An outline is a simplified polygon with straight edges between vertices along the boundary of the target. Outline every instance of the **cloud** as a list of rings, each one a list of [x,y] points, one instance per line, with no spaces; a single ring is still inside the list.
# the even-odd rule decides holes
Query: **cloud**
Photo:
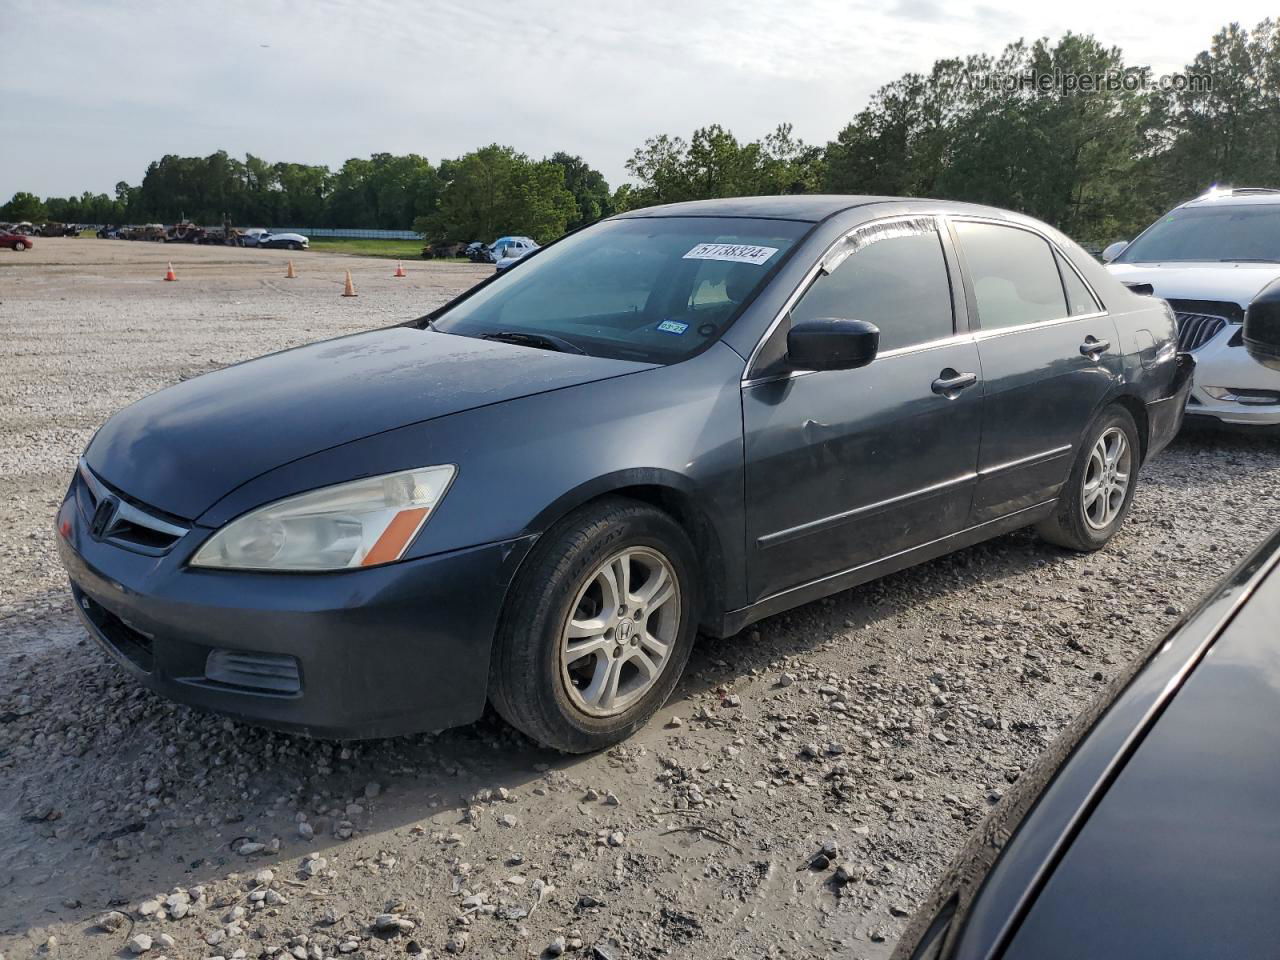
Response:
[[[216,4],[160,4],[150,0],[5,0],[0,32],[6,50],[41,50],[40,68],[0,71],[0,127],[10,148],[0,152],[0,196],[25,188],[44,195],[110,189],[121,179],[137,184],[149,162],[167,153],[208,154],[215,150],[338,166],[347,158],[381,151],[422,153],[435,161],[496,140],[538,157],[560,149],[581,154],[617,184],[633,148],[662,131],[686,136],[696,127],[718,121],[742,138],[761,137],[780,122],[792,122],[797,135],[819,144],[834,136],[878,87],[908,71],[925,71],[938,57],[997,51],[1015,38],[1088,31],[1161,72],[1179,68],[1206,45],[1224,17],[1189,7],[1173,13],[1159,0],[1133,0],[1121,15],[1105,0],[1081,0],[1069,10],[1021,7],[1017,16],[989,7],[959,8],[931,0],[777,3],[719,0],[711,5],[669,0],[593,3],[582,0],[510,0],[500,3],[304,0],[225,0]],[[1269,4],[1244,0],[1231,13],[1246,24],[1266,16]]]

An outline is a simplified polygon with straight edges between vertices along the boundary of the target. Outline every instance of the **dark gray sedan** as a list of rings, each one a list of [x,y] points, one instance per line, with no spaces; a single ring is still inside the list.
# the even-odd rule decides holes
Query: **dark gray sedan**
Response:
[[[760,618],[1032,523],[1052,543],[1081,551],[1101,548],[1125,519],[1142,466],[1179,428],[1191,365],[1176,353],[1173,316],[1164,302],[1131,293],[1067,238],[1041,223],[994,209],[933,201],[811,196],[708,201],[629,212],[563,238],[418,321],[282,352],[179,384],[136,403],[106,422],[87,448],[58,517],[61,556],[86,625],[124,667],[165,696],[260,723],[336,738],[381,736],[471,722],[488,702],[538,741],[569,751],[595,750],[626,737],[656,711],[675,687],[697,632],[728,636]]]

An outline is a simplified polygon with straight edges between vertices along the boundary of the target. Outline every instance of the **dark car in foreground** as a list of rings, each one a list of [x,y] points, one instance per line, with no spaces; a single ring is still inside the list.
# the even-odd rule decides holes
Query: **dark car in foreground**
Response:
[[[313,735],[371,738],[470,722],[490,703],[535,740],[569,751],[593,750],[625,737],[660,707],[677,682],[697,631],[725,637],[764,617],[1028,524],[1053,543],[1084,551],[1101,548],[1125,519],[1142,465],[1179,427],[1192,366],[1175,351],[1173,316],[1164,302],[1131,293],[1072,242],[1039,222],[989,208],[923,200],[806,196],[705,201],[629,212],[570,235],[417,321],[277,353],[174,385],[114,415],[90,441],[58,515],[60,553],[84,622],[119,662],[154,690],[190,704]]]
[[[1276,531],[1188,616],[1121,677],[1015,785],[975,835],[911,924],[893,956],[898,960],[1090,960],[1246,958],[1273,957],[1280,938],[1280,837],[1276,812],[1280,797],[1280,765],[1276,762],[1280,712],[1280,670],[1276,626],[1280,619],[1280,531]]]

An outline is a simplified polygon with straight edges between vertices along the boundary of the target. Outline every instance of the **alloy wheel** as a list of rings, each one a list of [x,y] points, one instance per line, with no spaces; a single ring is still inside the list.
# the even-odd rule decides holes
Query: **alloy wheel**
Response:
[[[680,628],[681,605],[680,585],[669,560],[654,549],[634,547],[617,552],[595,568],[577,594],[562,632],[560,647],[561,673],[568,695],[577,708],[592,716],[603,717],[621,714],[643,697],[663,674]]]
[[[1125,432],[1114,425],[1101,433],[1092,450],[1083,480],[1082,507],[1085,521],[1093,529],[1102,531],[1112,523],[1124,504],[1130,481],[1132,462],[1131,448]]]

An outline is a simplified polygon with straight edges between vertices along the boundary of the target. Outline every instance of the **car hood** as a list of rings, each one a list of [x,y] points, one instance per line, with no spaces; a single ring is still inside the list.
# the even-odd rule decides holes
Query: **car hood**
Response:
[[[85,454],[89,467],[109,484],[143,504],[184,519],[194,519],[233,489],[272,469],[311,454],[392,429],[522,397],[649,369],[652,364],[560,353],[404,327],[396,327],[326,341],[262,357],[183,382],[146,397],[116,414],[96,434]],[[360,476],[360,464],[352,464],[352,477]]]
[[[1165,299],[1223,301],[1234,302],[1244,309],[1262,289],[1280,276],[1280,263],[1161,262],[1157,263],[1110,263],[1107,268],[1118,280],[1131,283],[1150,283],[1156,296]]]

